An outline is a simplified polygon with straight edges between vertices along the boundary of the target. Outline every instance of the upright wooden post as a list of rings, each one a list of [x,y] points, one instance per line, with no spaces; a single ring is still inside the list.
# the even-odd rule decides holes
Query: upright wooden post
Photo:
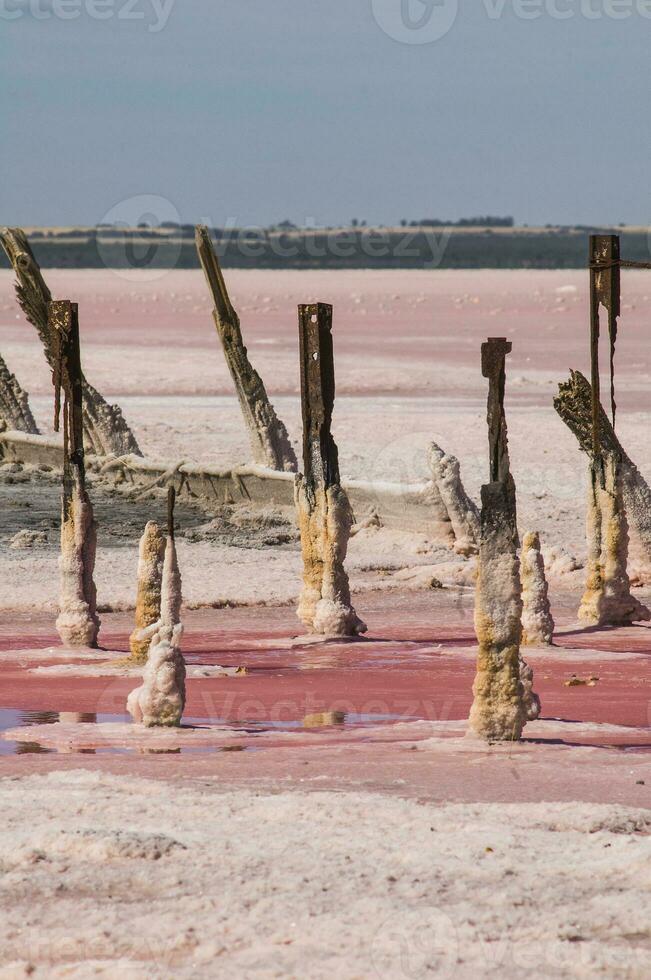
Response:
[[[320,303],[315,305],[299,305],[299,339],[302,417],[303,421],[303,468],[305,480],[312,488],[319,487],[326,489],[339,483],[338,449],[330,432],[335,395],[334,357],[332,335],[332,306]]]
[[[297,615],[312,632],[326,636],[353,636],[366,631],[366,625],[360,620],[351,604],[349,583],[344,564],[353,516],[348,499],[339,481],[338,451],[331,433],[331,424],[335,393],[335,380],[332,335],[332,306],[321,303],[298,306],[303,430],[303,456],[304,474],[296,477],[295,492],[304,566],[303,587]]]
[[[489,483],[481,487],[481,525],[475,612],[475,628],[479,645],[476,677],[473,687],[474,699],[470,716],[471,729],[478,735],[490,741],[518,740],[528,717],[536,717],[540,705],[533,694],[531,670],[520,659],[522,602],[519,569],[515,486],[510,470],[507,430],[504,408],[505,380],[505,358],[513,346],[504,338],[490,338],[482,347],[482,373],[489,383],[487,418],[489,450]]]
[[[586,585],[578,615],[580,620],[590,625],[622,625],[651,618],[651,612],[632,595],[627,570],[629,536],[623,489],[623,473],[627,466],[622,454],[616,447],[614,432],[616,413],[614,374],[614,357],[621,303],[621,262],[619,237],[615,235],[596,235],[590,237],[590,349],[591,371],[591,422],[592,430],[586,524],[588,553]],[[612,429],[606,429],[600,395],[599,352],[600,323],[599,314],[600,305],[608,312],[610,388]]]
[[[200,225],[195,230],[195,243],[198,255],[214,305],[213,317],[222,345],[227,364],[234,384],[249,437],[255,462],[276,470],[293,472],[297,471],[297,460],[286,429],[270,402],[262,379],[250,362],[242,336],[239,318],[230,300],[222,271],[207,227]]]
[[[77,304],[66,301],[50,301],[48,308],[49,325],[53,348],[53,381],[55,389],[55,431],[59,431],[62,415],[64,452],[62,497],[60,614],[56,626],[63,642],[71,646],[96,646],[100,623],[96,607],[96,590],[93,577],[96,548],[96,526],[90,501],[85,486],[83,427],[83,375],[81,369]],[[60,405],[63,392],[63,413]]]
[[[600,400],[599,349],[600,327],[599,308],[602,304],[608,313],[608,321],[610,352],[610,390],[612,421],[614,427],[616,410],[614,386],[614,354],[617,335],[617,322],[621,309],[620,238],[615,235],[591,235],[590,240],[589,264],[590,268],[590,343],[592,400],[593,454],[595,464],[600,459],[601,445],[599,429]]]

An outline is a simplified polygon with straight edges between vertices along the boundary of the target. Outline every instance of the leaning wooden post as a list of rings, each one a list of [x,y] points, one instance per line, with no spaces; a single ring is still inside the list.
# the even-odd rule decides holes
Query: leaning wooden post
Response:
[[[331,434],[331,423],[335,392],[335,381],[332,336],[332,306],[320,303],[299,306],[299,330],[303,432],[303,475],[296,476],[295,493],[304,567],[303,586],[298,609],[298,618],[314,633],[326,636],[354,636],[366,631],[367,627],[358,617],[351,603],[349,584],[344,565],[353,517],[348,498],[340,484],[337,448]]]
[[[239,318],[230,301],[222,271],[207,227],[199,225],[194,233],[197,252],[214,304],[213,316],[229,370],[235,386],[250,441],[255,462],[275,470],[297,472],[297,461],[285,426],[279,418],[270,402],[262,379],[252,366],[242,336]]]
[[[651,489],[619,441],[601,405],[599,411],[599,437],[603,453],[618,458],[623,501],[627,519],[636,535],[643,552],[647,567],[651,568]],[[559,392],[554,401],[554,406],[561,418],[578,440],[579,448],[591,458],[592,448],[592,428],[591,415],[592,395],[590,383],[579,371],[571,371],[569,380],[559,384]]]
[[[96,528],[92,507],[85,485],[83,430],[83,376],[81,371],[77,304],[65,300],[50,302],[48,307],[49,323],[53,346],[53,381],[55,388],[55,431],[59,431],[61,419],[61,395],[63,391],[63,476],[60,568],[61,572],[60,611],[56,626],[63,643],[73,647],[96,646],[100,623],[96,607],[96,589],[93,577],[96,549]]]
[[[48,321],[48,307],[52,297],[24,232],[19,228],[4,228],[0,233],[0,241],[8,257],[16,276],[15,290],[18,302],[27,319],[37,330],[49,366],[54,370],[54,339],[51,333]],[[98,455],[120,455],[129,454],[142,455],[134,436],[117,405],[109,405],[97,390],[82,375],[83,411],[83,425],[88,449]]]
[[[488,405],[489,461],[490,482],[481,488],[481,512],[478,572],[475,608],[475,628],[479,646],[476,676],[473,687],[474,698],[469,721],[474,733],[490,741],[510,741],[519,739],[528,716],[538,713],[532,709],[531,673],[521,661],[520,653],[522,604],[519,569],[515,486],[510,470],[506,421],[504,412],[505,358],[513,346],[503,338],[490,338],[482,347],[482,373],[489,381]]]

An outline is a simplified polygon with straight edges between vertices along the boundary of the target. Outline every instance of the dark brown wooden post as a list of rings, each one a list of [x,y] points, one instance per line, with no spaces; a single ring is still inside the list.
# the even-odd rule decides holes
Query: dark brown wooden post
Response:
[[[601,446],[599,421],[600,407],[599,345],[600,331],[599,306],[603,305],[608,314],[610,356],[609,360],[610,372],[610,390],[612,421],[614,426],[616,411],[614,384],[614,356],[617,333],[617,322],[621,309],[620,238],[615,235],[591,235],[590,240],[589,264],[590,268],[590,341],[592,408],[592,450],[594,464],[598,463],[601,456]]]
[[[311,488],[321,487],[326,489],[339,483],[338,449],[331,434],[331,425],[335,394],[335,381],[332,333],[332,305],[319,303],[299,306],[299,334],[303,431],[303,464],[305,480]]]
[[[81,369],[77,304],[65,300],[48,302],[48,324],[52,348],[53,381],[55,389],[55,431],[59,431],[62,423],[64,449],[62,495],[60,612],[56,626],[63,643],[75,647],[86,646],[95,647],[100,624],[96,603],[96,590],[93,577],[96,548],[96,528],[92,506],[85,487],[84,448],[84,381]]]
[[[330,432],[335,394],[335,383],[332,329],[333,308],[330,304],[317,303],[298,306],[302,417],[303,423],[303,474],[296,477],[295,495],[303,558],[303,588],[299,602],[298,617],[312,632],[326,636],[355,636],[366,631],[366,625],[359,619],[351,602],[349,583],[344,565],[353,516],[347,495],[340,485],[337,447]]]
[[[168,535],[173,541],[175,537],[174,524],[174,515],[176,496],[176,491],[173,485],[168,487],[167,502],[167,521]]]
[[[83,488],[85,483],[83,429],[83,375],[81,370],[78,313],[78,305],[67,300],[49,302],[48,311],[53,350],[53,381],[55,388],[55,406],[54,429],[57,433],[60,429],[61,409],[61,394],[63,391],[64,493],[69,497],[72,492],[73,466],[79,486]]]
[[[489,338],[481,347],[482,361],[482,375],[489,380],[487,416],[489,439],[490,482],[504,482],[510,473],[510,463],[508,449],[507,429],[504,408],[505,384],[505,357],[512,349],[512,343],[503,338]]]

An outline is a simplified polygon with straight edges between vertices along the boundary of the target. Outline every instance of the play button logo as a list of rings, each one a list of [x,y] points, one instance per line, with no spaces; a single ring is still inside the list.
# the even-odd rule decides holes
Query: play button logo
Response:
[[[372,7],[374,18],[386,35],[401,43],[417,45],[433,43],[446,35],[455,23],[458,12],[458,0],[372,0]]]

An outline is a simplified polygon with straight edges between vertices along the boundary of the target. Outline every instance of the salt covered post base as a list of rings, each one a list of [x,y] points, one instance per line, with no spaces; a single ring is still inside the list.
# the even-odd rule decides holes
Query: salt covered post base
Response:
[[[172,534],[168,534],[165,550],[161,588],[161,622],[166,625],[175,626],[180,623],[180,619],[182,600],[182,583],[175,543]]]
[[[174,514],[175,492],[171,486],[168,491],[168,531],[162,573],[160,601],[160,620],[141,631],[141,639],[149,643],[148,655],[144,669],[142,685],[130,693],[127,700],[127,709],[135,721],[149,727],[159,726],[168,727],[180,725],[185,703],[185,687],[186,669],[180,646],[183,629],[180,620],[182,597],[182,585],[174,538]]]
[[[138,578],[135,619],[135,628],[130,637],[131,658],[135,663],[142,664],[146,662],[150,641],[148,637],[143,636],[143,631],[159,621],[161,613],[161,591],[164,557],[166,545],[165,537],[157,523],[150,520],[146,526],[139,544]]]
[[[533,672],[520,656],[522,606],[516,508],[516,489],[510,470],[507,429],[504,408],[505,380],[505,358],[513,346],[504,338],[492,338],[482,345],[482,373],[489,381],[487,421],[488,425],[490,483],[481,487],[480,541],[475,606],[475,629],[479,646],[476,675],[473,687],[474,698],[469,720],[471,732],[490,742],[519,740],[527,720],[538,717],[541,703],[533,691]]]
[[[58,432],[63,419],[63,453],[60,573],[60,613],[56,622],[56,628],[64,644],[73,647],[96,646],[100,623],[96,606],[96,590],[93,577],[96,552],[97,531],[91,503],[85,488],[83,429],[83,378],[80,355],[78,309],[76,304],[63,300],[50,302],[47,308],[47,328],[51,336],[55,398],[54,429]],[[64,397],[63,410],[61,404],[62,392]]]
[[[182,625],[178,624],[174,627],[162,626],[152,635],[147,662],[144,668],[142,685],[130,693],[127,700],[127,709],[136,723],[140,723],[148,727],[176,727],[180,725],[185,705],[186,693],[185,686],[186,672],[185,663],[180,650],[180,642],[183,631]]]
[[[517,536],[514,531],[510,489],[501,482],[482,486],[482,520],[475,608],[475,629],[479,646],[476,676],[473,687],[474,698],[469,720],[471,731],[489,741],[519,741],[527,719],[527,708],[521,676],[520,644],[522,607],[517,549]]]
[[[63,644],[72,647],[96,647],[100,624],[96,606],[96,590],[93,578],[97,533],[91,503],[84,489],[75,486],[69,499],[64,501],[62,514],[60,568],[60,612],[56,622],[56,628]]]
[[[524,535],[521,554],[520,571],[522,587],[523,610],[522,615],[522,645],[528,646],[543,645],[551,645],[555,626],[550,607],[544,564],[540,546],[540,537],[538,532],[529,532]]]
[[[459,461],[453,456],[445,453],[437,444],[431,443],[428,452],[428,460],[433,479],[437,487],[450,519],[455,537],[454,550],[459,554],[467,556],[477,554],[480,534],[480,521],[478,508],[468,496],[461,480]]]
[[[651,489],[633,462],[623,449],[605,412],[600,406],[598,420],[600,441],[605,454],[617,456],[618,462],[618,472],[621,483],[622,498],[628,522],[642,553],[644,563],[651,576]],[[591,413],[592,389],[589,381],[579,371],[572,371],[569,380],[560,384],[558,396],[554,400],[554,407],[562,419],[578,440],[580,449],[588,454],[592,453],[592,418]]]
[[[351,603],[349,581],[344,566],[353,517],[348,498],[340,486],[334,485],[327,489],[317,488],[315,494],[300,475],[295,482],[295,497],[300,531],[304,570],[302,591],[297,612],[298,617],[310,631],[327,637],[354,636],[366,632],[367,628],[357,615]]]
[[[340,485],[337,447],[330,431],[335,393],[335,379],[332,334],[332,307],[327,303],[299,305],[299,334],[301,369],[301,400],[303,427],[303,475],[297,475],[295,482],[295,499],[303,560],[303,588],[297,612],[299,618],[311,632],[328,637],[355,636],[366,631],[367,627],[359,618],[351,604],[349,582],[344,566],[353,518],[349,500]]]
[[[628,526],[622,493],[619,459],[615,454],[603,454],[603,471],[600,460],[590,466],[586,523],[588,547],[587,576],[586,586],[578,615],[580,621],[589,625],[628,625],[634,622],[651,619],[651,612],[631,594],[627,569],[629,537]]]

